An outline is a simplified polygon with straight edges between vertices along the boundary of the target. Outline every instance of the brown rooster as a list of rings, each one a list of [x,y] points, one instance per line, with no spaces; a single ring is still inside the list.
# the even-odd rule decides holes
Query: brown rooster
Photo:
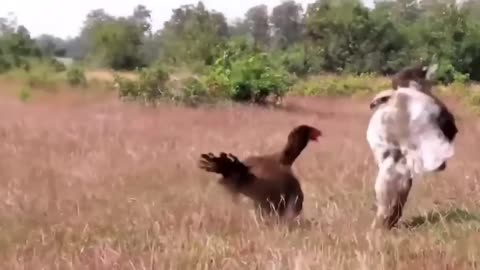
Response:
[[[317,138],[322,135],[322,132],[313,127],[305,125],[300,125],[293,129],[288,136],[288,141],[285,147],[279,152],[273,154],[258,156],[249,156],[241,162],[236,156],[222,152],[218,157],[211,153],[207,154],[202,154],[199,163],[199,167],[205,171],[217,173],[222,175],[218,182],[233,194],[234,198],[239,194],[243,194],[252,200],[255,206],[261,213],[272,214],[276,213],[281,217],[295,218],[302,211],[303,205],[303,194],[300,183],[292,171],[291,166],[306,146],[310,140],[317,141]]]

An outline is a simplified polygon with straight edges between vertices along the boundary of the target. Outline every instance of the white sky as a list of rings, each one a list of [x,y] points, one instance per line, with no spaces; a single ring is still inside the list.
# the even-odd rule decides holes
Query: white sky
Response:
[[[76,36],[79,32],[87,13],[93,9],[102,8],[109,14],[116,16],[125,16],[130,15],[136,5],[142,4],[152,11],[153,30],[155,30],[163,26],[163,22],[170,18],[172,10],[184,4],[196,4],[198,0],[84,0],[77,1],[59,0],[2,0],[0,17],[5,17],[11,12],[16,16],[18,23],[27,27],[33,37],[37,36],[44,33],[51,34],[63,38]],[[267,5],[270,9],[283,1],[281,0],[203,0],[203,2],[208,9],[212,9],[223,12],[229,20],[238,17],[242,17],[249,8],[262,3]],[[296,0],[305,8],[308,3],[314,2],[314,0]],[[366,0],[366,2],[372,2],[372,0]]]

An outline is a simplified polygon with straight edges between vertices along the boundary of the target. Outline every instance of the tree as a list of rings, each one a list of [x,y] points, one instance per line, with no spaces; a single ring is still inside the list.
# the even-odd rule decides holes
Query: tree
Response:
[[[117,19],[117,20],[99,25],[93,29],[92,34],[93,49],[95,56],[101,58],[102,63],[114,69],[133,69],[136,67],[143,66],[142,60],[138,50],[142,44],[143,29],[140,28],[126,19]]]
[[[28,67],[28,58],[36,57],[40,57],[41,53],[34,41],[30,36],[28,29],[21,25],[17,25],[16,20],[1,19],[0,22],[1,31],[0,36],[0,73],[13,67]]]
[[[165,22],[163,31],[159,32],[162,46],[162,57],[167,61],[173,63],[187,63],[200,62],[204,64],[211,64],[216,55],[215,48],[226,40],[229,35],[226,20],[222,13],[207,10],[201,1],[196,5],[184,5],[174,10],[172,15],[169,21]]]
[[[411,24],[415,22],[421,15],[421,8],[416,0],[396,0],[395,3],[393,12],[394,14],[394,19],[401,23],[408,24],[406,25]]]
[[[143,5],[140,5],[136,6],[133,12],[133,14],[130,18],[132,21],[142,29],[144,33],[149,33],[150,35],[151,27],[151,11],[148,9]]]
[[[66,43],[63,39],[46,34],[42,34],[35,39],[35,42],[38,47],[42,53],[42,55],[49,56],[65,56],[67,51],[66,47]]]
[[[256,47],[261,46],[266,46],[269,44],[270,36],[270,30],[269,21],[268,10],[266,5],[259,5],[249,9],[246,13],[245,18],[246,16],[246,21],[250,31],[250,35],[253,37],[254,43]]]
[[[247,22],[243,19],[238,18],[234,20],[230,26],[229,24],[229,33],[231,37],[245,36],[249,34],[249,26]]]
[[[280,47],[285,48],[296,42],[301,38],[302,30],[302,14],[303,10],[301,5],[292,0],[284,2],[278,6],[274,7],[270,19],[274,27],[274,36],[277,42]]]
[[[105,23],[110,22],[114,20],[114,17],[108,14],[103,10],[105,9],[94,9],[87,14],[86,19],[84,22],[84,27],[83,25],[82,33],[90,31],[98,25]]]
[[[81,32],[81,37],[88,40],[88,48],[89,54],[98,64],[116,69],[133,69],[144,65],[144,59],[141,53],[141,48],[145,39],[145,34],[150,28],[150,11],[140,4],[134,10],[131,16],[127,17],[115,17],[108,14],[102,9],[93,10],[88,14]]]
[[[345,0],[345,1],[332,2],[317,1],[314,5],[310,6],[307,12],[307,35],[315,45],[317,57],[322,59],[322,68],[331,72],[341,72],[358,73],[368,72],[391,73],[403,65],[395,61],[403,49],[405,44],[408,44],[396,27],[388,18],[372,16],[371,12],[358,1]]]

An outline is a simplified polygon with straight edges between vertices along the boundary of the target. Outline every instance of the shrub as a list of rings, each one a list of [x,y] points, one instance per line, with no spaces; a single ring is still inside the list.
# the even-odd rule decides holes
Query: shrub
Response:
[[[76,86],[80,86],[78,85],[84,86],[87,84],[87,80],[83,69],[81,67],[75,66],[71,66],[67,71],[66,76],[67,82],[71,85]]]
[[[3,73],[9,70],[12,66],[10,62],[2,55],[0,55],[0,73]]]
[[[3,54],[0,47],[0,73],[8,72],[9,71],[16,68],[21,69],[28,71],[28,70],[30,66],[29,60],[30,62],[30,58],[21,56],[19,56],[12,54]]]
[[[376,92],[390,88],[390,80],[386,78],[381,78],[368,74],[364,74],[359,76],[349,75],[338,76],[334,75],[316,76],[300,82],[293,87],[293,92],[297,94],[311,96],[309,95],[332,96],[346,96],[359,95]]]
[[[175,101],[180,102],[186,105],[195,106],[201,103],[211,102],[211,97],[207,87],[205,83],[201,79],[194,76],[187,76],[176,81],[175,86],[169,87],[170,91],[169,92],[169,97]]]
[[[19,93],[19,99],[23,102],[28,102],[26,101],[30,100],[32,94],[31,89],[30,87],[23,87]]]
[[[279,53],[279,58],[281,63],[285,68],[289,72],[298,76],[303,76],[307,75],[310,71],[311,67],[310,66],[310,62],[305,53],[305,50],[299,45],[293,47],[286,51]]]
[[[145,102],[153,102],[158,99],[168,94],[166,83],[169,79],[169,75],[167,71],[162,67],[157,65],[149,68],[142,68],[140,71],[139,78],[135,80],[125,78],[115,75],[114,83],[117,85],[119,92],[119,96],[122,98],[141,100]]]
[[[225,96],[235,101],[244,102],[265,103],[268,96],[272,95],[276,97],[280,97],[284,95],[293,84],[294,80],[292,76],[280,65],[272,60],[272,56],[265,53],[258,53],[251,55],[242,55],[226,52],[224,56],[218,59],[215,63],[207,79],[207,85],[213,89],[218,94]]]
[[[445,84],[445,85],[451,83],[457,83],[464,84],[468,82],[470,78],[470,74],[464,74],[458,71],[453,65],[453,64],[446,60],[443,60],[439,65],[438,69],[435,74],[435,79],[439,82]]]
[[[18,58],[19,62],[9,70],[6,72],[6,76],[12,78],[19,80],[25,81],[29,87],[37,88],[36,87],[50,88],[54,88],[60,82],[64,81],[64,74],[58,70],[62,69],[58,66],[57,66],[48,58],[39,59],[29,58]]]
[[[30,87],[49,87],[47,88],[55,87],[57,83],[62,79],[59,73],[55,71],[55,68],[47,62],[39,61],[41,62],[34,62],[28,63],[27,68],[22,69],[19,73],[25,72],[26,78],[28,83]]]
[[[62,72],[66,71],[66,67],[63,63],[59,61],[54,58],[49,58],[47,63],[52,67],[55,72]]]

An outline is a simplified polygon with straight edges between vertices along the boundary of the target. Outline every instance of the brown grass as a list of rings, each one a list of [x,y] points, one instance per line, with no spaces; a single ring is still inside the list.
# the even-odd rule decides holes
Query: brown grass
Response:
[[[95,80],[113,82],[114,80],[114,75],[116,74],[122,77],[133,80],[137,79],[138,75],[136,73],[132,72],[123,72],[104,69],[99,69],[95,70],[88,70],[84,73],[88,81]]]
[[[194,109],[166,106],[155,109],[145,108],[108,99],[98,102],[60,103],[46,99],[23,103],[9,96],[3,96],[0,101],[0,269],[370,269],[471,269],[478,267],[480,252],[480,229],[478,203],[480,190],[478,145],[475,141],[480,134],[480,121],[466,113],[455,99],[448,102],[458,116],[460,129],[455,156],[444,173],[416,181],[402,221],[409,226],[383,234],[370,234],[369,226],[374,214],[373,195],[374,163],[365,139],[365,131],[369,115],[368,100],[323,98],[288,98],[289,110],[274,110],[243,106]],[[325,132],[319,143],[311,143],[294,164],[294,169],[301,180],[305,195],[304,222],[289,227],[270,225],[254,218],[250,203],[233,204],[229,196],[216,183],[216,176],[202,171],[195,166],[201,152],[231,151],[241,157],[252,154],[274,151],[285,143],[287,133],[297,124],[311,124]]]

